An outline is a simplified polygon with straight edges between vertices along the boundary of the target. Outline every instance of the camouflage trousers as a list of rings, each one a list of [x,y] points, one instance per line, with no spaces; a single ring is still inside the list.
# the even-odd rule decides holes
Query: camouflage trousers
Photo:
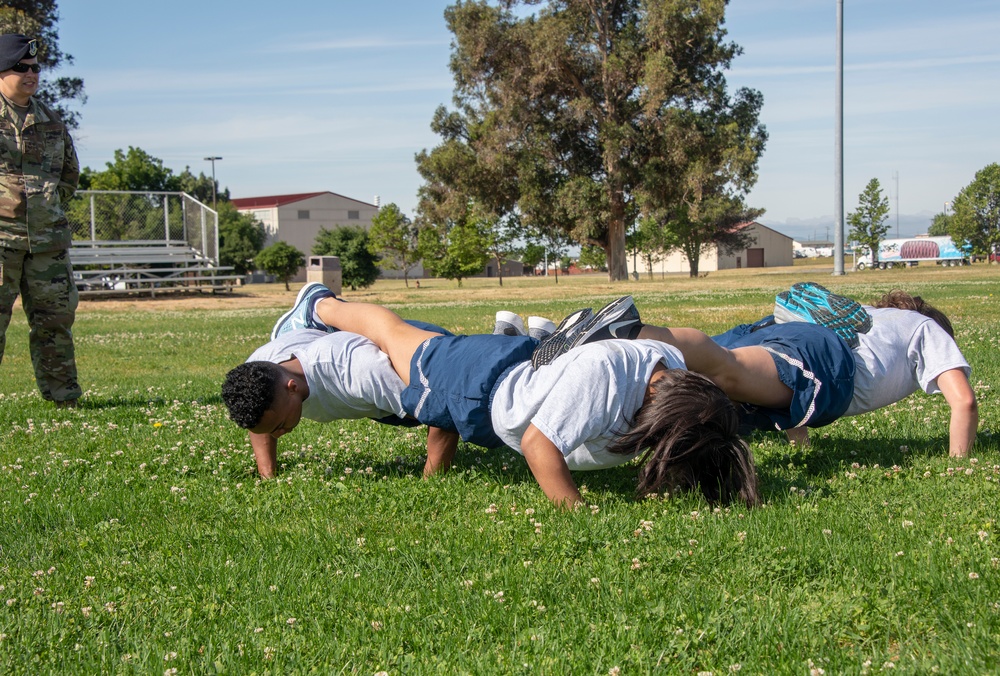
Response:
[[[79,298],[73,278],[68,250],[40,253],[32,253],[0,247],[0,364],[6,347],[6,333],[12,316],[13,304],[20,293],[29,325],[29,346],[36,382],[44,399],[58,402],[77,399],[83,392],[78,384],[72,330]]]

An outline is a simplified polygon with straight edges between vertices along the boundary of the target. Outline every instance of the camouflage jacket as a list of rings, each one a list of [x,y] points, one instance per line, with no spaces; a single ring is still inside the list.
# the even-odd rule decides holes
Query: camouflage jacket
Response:
[[[43,252],[69,248],[72,240],[72,229],[67,220],[63,207],[76,191],[80,173],[78,158],[68,130],[56,113],[32,97],[22,131],[18,132],[14,114],[5,98],[0,95],[0,246],[10,249]]]

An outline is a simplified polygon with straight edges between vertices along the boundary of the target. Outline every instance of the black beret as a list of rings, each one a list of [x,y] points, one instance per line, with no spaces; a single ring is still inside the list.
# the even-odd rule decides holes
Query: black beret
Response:
[[[38,41],[19,34],[5,34],[0,36],[0,72],[8,70],[22,59],[26,57],[33,58],[37,55],[38,47]]]

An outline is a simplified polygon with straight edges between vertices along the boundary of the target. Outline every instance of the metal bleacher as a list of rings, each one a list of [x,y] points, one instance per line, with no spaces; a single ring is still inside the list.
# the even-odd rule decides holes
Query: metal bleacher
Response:
[[[81,295],[154,294],[165,292],[230,292],[241,276],[233,274],[233,266],[218,266],[184,241],[174,240],[84,240],[74,242],[70,254],[76,282]]]
[[[80,191],[67,211],[75,236],[70,253],[74,277],[81,296],[98,296],[173,293],[230,292],[242,279],[231,266],[218,266],[218,217],[215,211],[185,193],[158,193],[118,191]]]

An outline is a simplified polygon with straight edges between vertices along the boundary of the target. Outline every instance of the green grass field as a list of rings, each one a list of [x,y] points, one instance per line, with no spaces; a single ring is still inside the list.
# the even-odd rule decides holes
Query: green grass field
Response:
[[[16,308],[0,373],[0,673],[527,673],[536,674],[991,673],[1000,669],[1000,403],[1000,268],[914,269],[830,277],[828,268],[797,268],[716,273],[695,281],[679,276],[611,286],[603,277],[492,281],[423,281],[420,291],[392,281],[346,297],[388,304],[402,314],[465,332],[489,331],[498,308],[555,317],[632,292],[646,321],[716,332],[766,313],[776,291],[810,278],[866,301],[896,285],[922,295],[950,314],[972,368],[981,416],[979,443],[967,461],[947,458],[947,407],[942,397],[915,396],[892,407],[823,428],[805,450],[764,435],[753,440],[766,506],[713,510],[696,496],[634,500],[634,466],[575,476],[591,508],[563,514],[550,507],[519,455],[461,446],[454,470],[444,478],[421,480],[424,434],[360,421],[323,425],[307,422],[281,440],[281,479],[259,482],[245,434],[228,421],[218,393],[222,375],[260,345],[297,290],[257,286],[218,301],[88,303],[74,328],[85,404],[77,410],[56,410],[38,397],[31,372],[24,315]]]

